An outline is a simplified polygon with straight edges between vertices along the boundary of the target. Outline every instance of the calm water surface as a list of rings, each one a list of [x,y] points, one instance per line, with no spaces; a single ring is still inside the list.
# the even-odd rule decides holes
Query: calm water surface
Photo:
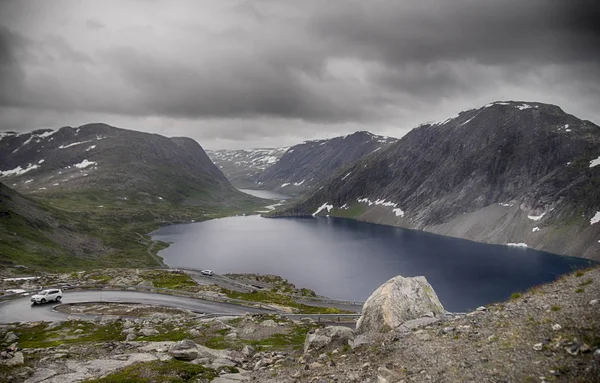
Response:
[[[286,278],[299,287],[308,287],[320,294],[339,299],[364,300],[382,283],[396,275],[411,276],[424,275],[432,285],[446,309],[452,311],[461,311],[508,298],[514,291],[521,291],[538,284],[556,279],[561,274],[591,265],[590,261],[527,249],[483,244],[416,231],[335,218],[289,218],[268,219],[257,216],[225,218],[198,223],[167,226],[151,233],[153,239],[174,243],[159,253],[168,265],[176,267],[209,268],[220,274],[229,272],[275,274]]]

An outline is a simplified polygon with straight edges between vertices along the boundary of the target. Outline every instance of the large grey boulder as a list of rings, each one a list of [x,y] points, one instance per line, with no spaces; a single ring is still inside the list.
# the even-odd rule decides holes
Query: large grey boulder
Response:
[[[362,314],[357,323],[357,333],[385,332],[395,329],[407,321],[433,314],[443,314],[445,311],[434,290],[424,276],[412,277],[396,276],[383,284],[368,298],[363,307]]]
[[[343,345],[347,345],[350,341],[354,339],[354,332],[349,328],[341,326],[328,326],[324,328],[315,330],[315,331],[308,334],[305,340],[304,349],[304,353],[312,351],[319,351],[330,348],[338,347]]]

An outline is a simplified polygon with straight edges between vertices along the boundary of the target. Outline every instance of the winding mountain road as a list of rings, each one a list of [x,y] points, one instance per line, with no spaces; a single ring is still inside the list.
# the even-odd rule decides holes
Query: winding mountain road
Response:
[[[66,291],[61,303],[110,302],[132,302],[146,304],[180,308],[202,313],[221,315],[241,315],[245,313],[262,313],[273,312],[263,309],[226,303],[208,301],[200,299],[162,294],[130,291],[112,291],[103,290],[99,291]],[[65,320],[70,314],[53,311],[54,303],[49,303],[41,305],[31,305],[29,296],[21,298],[11,299],[0,303],[0,323]]]

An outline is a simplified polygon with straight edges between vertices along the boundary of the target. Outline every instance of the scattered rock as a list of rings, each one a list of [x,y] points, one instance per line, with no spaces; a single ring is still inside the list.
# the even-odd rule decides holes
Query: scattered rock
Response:
[[[266,320],[262,322],[261,321],[261,326],[268,327],[278,327],[278,323],[273,320],[269,319],[270,320]]]
[[[557,331],[561,330],[562,328],[563,327],[559,324],[553,324],[552,326],[552,330]]]
[[[352,349],[355,349],[364,345],[367,345],[371,343],[371,341],[365,334],[361,334],[357,336],[352,340],[351,338],[348,343]]]
[[[4,359],[0,360],[0,365],[3,365],[11,367],[16,366],[23,365],[24,363],[24,357],[23,353],[19,351],[19,352],[14,353],[13,357],[8,359]]]
[[[176,359],[189,361],[197,358],[199,354],[196,345],[196,343],[191,340],[187,339],[178,342],[173,345],[169,351],[169,353],[172,357]]]
[[[538,351],[542,351],[543,347],[543,343],[536,343],[538,344],[534,344],[532,348],[534,349],[532,350]]]
[[[392,371],[387,368],[382,366],[378,368],[377,375],[377,379],[378,383],[394,383],[398,382],[401,378],[398,374]]]
[[[357,323],[357,332],[361,333],[374,332],[385,332],[397,328],[406,321],[420,318],[431,312],[440,315],[446,313],[431,285],[427,281],[423,276],[406,278],[401,276],[396,276],[383,284],[368,298],[363,307],[362,315]]]
[[[152,336],[160,334],[158,333],[160,332],[153,328],[141,328],[143,329],[139,330],[139,334],[143,336]]]
[[[136,338],[135,334],[131,333],[126,336],[126,341],[134,341]]]
[[[18,341],[18,336],[12,332],[7,332],[4,338],[4,342],[7,343],[13,343],[17,341]]]
[[[65,322],[61,321],[55,321],[50,323],[49,323],[47,327],[46,326],[46,330],[52,330],[61,326]]]
[[[254,355],[255,351],[254,347],[253,347],[249,345],[245,345],[241,352],[244,356],[248,358],[252,357]]]
[[[594,299],[589,302],[590,305],[594,305],[598,304],[599,300],[598,299]]]
[[[327,327],[310,332],[306,338],[304,346],[304,353],[307,353],[312,350],[319,351],[329,348],[336,348],[345,345],[354,338],[354,334],[352,330],[346,327],[340,326],[327,326]]]

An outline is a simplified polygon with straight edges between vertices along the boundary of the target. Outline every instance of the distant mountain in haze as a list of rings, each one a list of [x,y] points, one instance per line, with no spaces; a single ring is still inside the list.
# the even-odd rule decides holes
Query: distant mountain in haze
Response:
[[[482,108],[465,111],[440,123],[425,124],[414,129],[395,143],[336,171],[322,186],[294,205],[285,208],[274,215],[330,215],[423,230],[435,233],[490,243],[526,246],[562,254],[600,259],[600,127],[566,113],[557,106],[533,102],[492,102]]]
[[[255,183],[254,178],[266,169],[276,163],[290,147],[283,147],[281,148],[264,148],[252,149],[230,150],[206,150],[207,154],[215,164],[225,175],[234,186],[241,188],[253,188]]]
[[[394,138],[375,135],[365,131],[361,131],[349,135],[321,140],[307,141],[289,148],[277,162],[255,177],[255,188],[276,191],[290,195],[297,195],[310,190],[334,172],[364,156],[383,149],[397,140]]]

